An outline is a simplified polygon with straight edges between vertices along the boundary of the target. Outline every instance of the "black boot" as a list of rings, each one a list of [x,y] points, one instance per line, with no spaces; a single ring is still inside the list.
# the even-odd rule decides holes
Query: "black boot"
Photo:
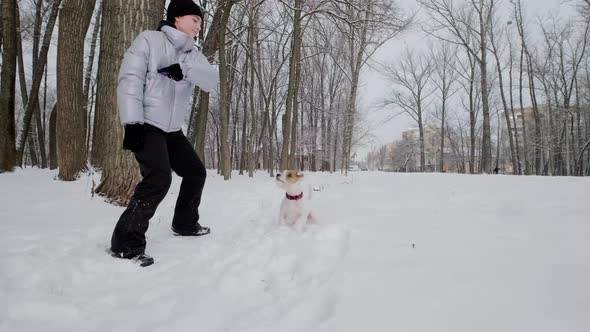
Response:
[[[144,253],[145,254],[140,254],[132,258],[132,261],[139,264],[142,267],[150,266],[150,265],[154,264],[154,260],[151,256],[147,255]]]
[[[187,139],[181,132],[170,133],[168,137],[168,144],[169,154],[172,156],[170,160],[172,169],[183,179],[180,188],[175,207],[174,215],[172,221],[172,230],[176,236],[199,236],[209,234],[211,230],[207,227],[202,227],[199,223],[199,208],[202,194],[207,175],[205,167]]]
[[[151,265],[154,264],[154,259],[150,256],[144,253],[142,253],[132,256],[125,256],[124,254],[120,253],[116,253],[110,250],[108,252],[112,257],[124,259],[128,259],[135,263],[139,264],[142,267],[146,267]]]
[[[205,235],[210,233],[211,231],[209,227],[199,226],[196,229],[187,231],[183,230],[179,230],[175,228],[173,225],[172,230],[175,236],[200,236]]]

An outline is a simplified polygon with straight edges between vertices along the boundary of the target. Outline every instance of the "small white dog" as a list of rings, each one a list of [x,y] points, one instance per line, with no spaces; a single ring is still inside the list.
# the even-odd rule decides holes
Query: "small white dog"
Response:
[[[291,170],[286,170],[276,175],[276,182],[278,186],[286,191],[286,195],[283,199],[280,209],[279,219],[280,223],[294,227],[299,230],[302,230],[305,224],[317,224],[317,219],[309,207],[305,204],[305,200],[303,198],[303,191],[301,186],[301,182],[304,177],[304,173]]]

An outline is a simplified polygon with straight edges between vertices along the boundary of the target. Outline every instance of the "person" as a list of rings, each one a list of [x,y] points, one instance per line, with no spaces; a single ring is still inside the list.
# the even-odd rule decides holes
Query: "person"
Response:
[[[145,31],[139,34],[124,55],[118,77],[117,96],[120,119],[124,127],[123,148],[132,151],[138,163],[143,180],[136,187],[127,207],[118,220],[112,235],[110,252],[112,256],[132,260],[143,266],[153,265],[154,259],[145,253],[146,243],[145,235],[150,219],[165,196],[171,184],[173,171],[182,178],[172,221],[172,232],[178,236],[200,236],[210,233],[210,228],[199,225],[199,207],[206,176],[204,165],[181,130],[182,125],[191,109],[191,98],[195,84],[204,91],[209,91],[218,85],[219,77],[218,72],[194,46],[195,40],[200,31],[203,17],[200,7],[191,0],[171,0],[166,12],[166,20],[161,22],[157,31]]]

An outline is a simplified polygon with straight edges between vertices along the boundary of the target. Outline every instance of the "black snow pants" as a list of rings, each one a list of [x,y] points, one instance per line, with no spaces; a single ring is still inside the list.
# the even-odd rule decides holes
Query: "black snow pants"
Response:
[[[182,131],[167,133],[151,125],[145,124],[145,139],[143,147],[134,154],[139,164],[143,179],[137,186],[128,206],[119,219],[114,230],[111,241],[111,250],[123,257],[128,258],[144,253],[146,245],[145,234],[148,228],[150,218],[155,214],[156,209],[164,198],[170,186],[172,178],[171,170],[182,178],[179,194],[176,203],[172,225],[173,229],[182,232],[190,232],[200,228],[198,210],[206,177],[206,169]]]

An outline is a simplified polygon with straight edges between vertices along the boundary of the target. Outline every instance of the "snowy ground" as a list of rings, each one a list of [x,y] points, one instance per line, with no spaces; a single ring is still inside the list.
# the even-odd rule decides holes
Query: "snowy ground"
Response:
[[[213,227],[211,235],[194,239],[174,237],[169,228],[180,179],[175,178],[169,194],[150,223],[147,252],[155,257],[156,265],[145,268],[106,255],[113,226],[123,209],[104,203],[101,198],[90,196],[91,179],[87,176],[72,184],[53,180],[55,172],[28,169],[0,176],[0,332],[59,331],[237,331],[242,332],[275,331],[405,331],[493,332],[590,331],[590,179],[422,174],[392,174],[361,172],[345,178],[339,175],[306,174],[307,184],[324,188],[311,196],[323,224],[300,234],[275,223],[282,194],[267,175],[259,174],[253,179],[236,175],[229,183],[210,172],[202,204],[202,224]]]

